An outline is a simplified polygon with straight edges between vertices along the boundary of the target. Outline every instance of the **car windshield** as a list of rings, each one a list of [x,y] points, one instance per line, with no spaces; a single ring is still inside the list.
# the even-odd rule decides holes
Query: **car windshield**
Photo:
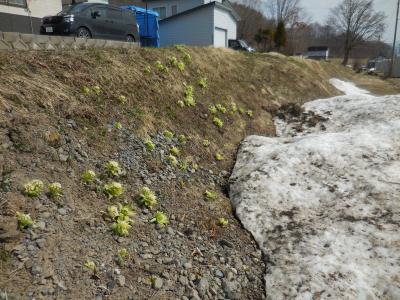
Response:
[[[86,5],[82,4],[79,4],[75,5],[70,5],[66,7],[60,12],[56,15],[61,16],[75,14],[79,13],[80,12],[86,8]]]
[[[246,42],[242,40],[239,40],[240,45],[244,48],[248,48],[248,46]]]

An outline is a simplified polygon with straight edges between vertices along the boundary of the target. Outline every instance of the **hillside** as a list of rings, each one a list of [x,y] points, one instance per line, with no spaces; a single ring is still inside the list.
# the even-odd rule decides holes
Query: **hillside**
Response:
[[[249,134],[275,136],[272,116],[283,105],[336,95],[340,93],[327,82],[330,76],[353,77],[349,72],[334,64],[300,60],[273,54],[248,55],[227,50],[176,47],[162,50],[144,49],[111,51],[93,50],[70,52],[32,52],[0,53],[0,289],[9,299],[142,299],[147,298],[170,299],[261,299],[264,294],[264,263],[257,245],[234,217],[228,196],[227,183],[239,144]],[[108,207],[119,204],[131,205],[134,211],[128,237],[119,236],[111,228],[120,219],[108,213]],[[140,190],[145,186],[155,193],[158,203],[151,208],[143,206],[139,198]],[[38,195],[28,196],[23,186],[33,180],[42,180],[45,189]],[[25,229],[18,229],[16,212],[29,214],[35,223]],[[122,184],[125,193],[113,198],[105,185],[114,181]],[[158,210],[170,218],[167,226],[150,223]],[[62,195],[48,193],[48,183],[61,183]],[[97,175],[89,184],[82,183],[82,173],[93,170]],[[104,166],[111,160],[118,162],[120,168],[107,173]],[[383,87],[378,79],[365,79]],[[166,129],[174,134],[171,139]]]

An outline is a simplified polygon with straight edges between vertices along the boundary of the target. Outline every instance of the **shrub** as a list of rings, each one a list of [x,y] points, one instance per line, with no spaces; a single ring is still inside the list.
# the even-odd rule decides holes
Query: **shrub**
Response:
[[[29,214],[25,214],[20,212],[16,212],[16,216],[18,223],[19,228],[22,230],[33,226],[34,222],[31,218]]]
[[[110,182],[112,183],[105,184],[103,189],[105,194],[110,198],[110,199],[114,197],[118,197],[124,193],[123,185],[117,182]]]
[[[222,227],[224,227],[228,225],[229,223],[229,221],[228,220],[224,218],[220,218],[218,221],[218,225]]]
[[[176,147],[172,147],[170,150],[170,154],[176,157],[179,156],[180,152],[180,150]]]
[[[153,151],[155,148],[155,144],[149,139],[145,141],[144,144],[147,150],[149,151]]]
[[[120,166],[118,162],[116,161],[110,160],[112,161],[107,162],[104,167],[105,167],[106,173],[111,176],[118,176],[122,174],[122,171]]]
[[[224,156],[222,154],[218,153],[215,154],[215,158],[217,161],[221,161],[224,160]]]
[[[189,85],[186,85],[185,90],[185,97],[184,101],[185,105],[189,107],[197,105],[196,104],[196,103],[193,96],[194,89],[193,86]]]
[[[139,201],[140,199],[141,204],[147,207],[148,208],[152,209],[153,206],[157,205],[157,198],[154,192],[152,191],[147,187],[142,187],[140,190]]]
[[[163,132],[163,136],[168,139],[172,139],[174,136],[175,135],[171,132],[172,131],[166,130]]]
[[[217,194],[214,192],[213,192],[206,190],[204,193],[205,198],[210,201],[212,200],[216,200],[217,198]]]
[[[37,180],[35,179],[24,185],[25,193],[27,196],[32,197],[38,197],[43,192],[44,186],[43,182],[41,180]]]
[[[213,114],[217,114],[218,111],[215,105],[210,105],[209,108],[210,113]]]
[[[96,175],[94,171],[90,170],[86,170],[82,175],[82,177],[81,177],[84,184],[90,184],[95,179]]]
[[[216,104],[216,106],[215,106],[219,112],[223,113],[224,114],[226,113],[227,109],[221,104]]]
[[[97,95],[99,96],[102,92],[101,88],[98,86],[94,86],[93,88],[93,92]]]
[[[172,155],[169,155],[167,159],[170,165],[173,165],[171,166],[176,167],[178,163],[178,161],[176,157]]]
[[[210,141],[208,139],[204,139],[203,142],[203,146],[205,147],[209,147],[210,145]]]
[[[56,182],[55,182],[48,185],[49,194],[50,198],[55,199],[56,199],[62,196],[62,185],[60,183]]]
[[[222,128],[224,123],[223,122],[222,120],[217,117],[214,117],[213,122],[213,124],[219,128]]]
[[[205,77],[201,78],[200,78],[198,82],[198,84],[202,89],[206,89],[208,87],[207,78]]]
[[[126,96],[122,95],[121,94],[118,98],[118,99],[121,105],[122,104],[126,104],[127,100]]]
[[[153,219],[149,221],[152,223],[155,223],[164,226],[168,225],[169,221],[167,216],[162,212],[161,211],[157,211]]]

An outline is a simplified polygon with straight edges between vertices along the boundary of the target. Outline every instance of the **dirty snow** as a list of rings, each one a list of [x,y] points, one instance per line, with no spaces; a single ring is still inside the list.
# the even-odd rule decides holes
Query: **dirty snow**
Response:
[[[400,299],[400,95],[380,97],[375,97],[349,83],[335,79],[330,82],[347,95],[309,102],[303,107],[327,118],[323,131],[318,127],[308,129],[294,137],[284,136],[273,138],[250,136],[243,141],[231,179],[230,195],[238,216],[244,225],[254,236],[265,255],[267,266],[265,279],[267,299]]]

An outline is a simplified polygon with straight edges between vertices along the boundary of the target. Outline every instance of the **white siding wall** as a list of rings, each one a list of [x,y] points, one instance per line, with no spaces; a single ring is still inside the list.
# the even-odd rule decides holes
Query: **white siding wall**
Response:
[[[176,5],[177,7],[177,13],[180,13],[186,10],[188,10],[201,5],[204,3],[204,0],[173,0],[167,1],[169,0],[160,0],[158,1],[152,1],[148,3],[148,8],[151,9],[161,7],[166,7],[166,17],[170,17],[172,14],[172,6]]]
[[[192,13],[178,17],[165,22],[160,22],[160,42],[161,46],[167,46],[177,44],[183,44],[197,46],[206,46],[213,45],[213,13],[214,9],[212,5],[210,7],[196,11]]]
[[[237,23],[236,21],[228,11],[215,7],[214,12],[214,28],[226,29],[227,31],[227,39],[236,39],[237,35]],[[213,39],[213,44],[216,48],[220,44],[217,44],[215,39]],[[215,36],[215,31],[214,34]]]
[[[41,18],[47,15],[52,15],[56,14],[62,10],[62,0],[28,0],[28,6],[31,12],[31,16],[34,17]],[[29,14],[26,8],[22,8],[9,6],[5,5],[0,5],[0,12],[19,15],[28,16]]]

